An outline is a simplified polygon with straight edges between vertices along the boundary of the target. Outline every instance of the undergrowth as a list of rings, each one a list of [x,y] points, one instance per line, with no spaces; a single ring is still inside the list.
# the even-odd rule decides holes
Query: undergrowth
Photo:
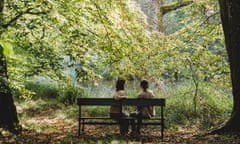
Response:
[[[221,124],[225,122],[230,116],[232,108],[232,96],[227,92],[216,88],[206,83],[202,84],[199,90],[196,101],[196,110],[195,112],[193,98],[194,92],[194,88],[191,82],[182,82],[180,83],[173,83],[165,84],[165,89],[161,91],[157,91],[152,84],[150,88],[154,91],[156,97],[166,99],[166,106],[164,111],[166,120],[166,128],[169,129],[177,127],[180,125],[185,126],[197,125],[203,128],[211,128]],[[28,87],[35,90],[37,96],[39,97],[35,99],[17,102],[18,109],[24,110],[24,113],[18,113],[22,121],[27,122],[26,119],[30,119],[30,117],[37,113],[47,111],[55,117],[73,122],[77,120],[78,107],[77,107],[75,98],[80,97],[112,97],[112,93],[114,92],[114,82],[109,83],[104,83],[98,86],[88,85],[80,90],[72,86],[59,89],[58,90],[59,86],[53,86],[54,84],[47,83],[45,87],[43,83],[30,85]],[[108,115],[109,111],[109,107],[86,107],[83,114],[92,116],[95,115]],[[140,89],[136,86],[128,83],[125,90],[128,97],[136,97]],[[74,98],[71,104],[69,103],[66,104],[66,100],[69,96]],[[128,108],[129,112],[135,108]],[[56,96],[52,97],[53,92]],[[29,124],[32,126],[35,124]],[[50,92],[50,94],[46,93]],[[52,111],[48,110],[52,109]]]

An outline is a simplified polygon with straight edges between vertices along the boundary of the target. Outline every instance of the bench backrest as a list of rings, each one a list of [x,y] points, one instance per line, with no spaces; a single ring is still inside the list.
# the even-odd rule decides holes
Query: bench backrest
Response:
[[[115,100],[112,98],[79,98],[77,99],[77,103],[79,106],[86,105],[90,106],[92,105],[111,106],[109,105],[115,106],[119,106],[123,105],[128,106],[150,106],[148,105],[155,106],[165,106],[165,99],[161,98],[146,99],[130,98],[119,100]]]

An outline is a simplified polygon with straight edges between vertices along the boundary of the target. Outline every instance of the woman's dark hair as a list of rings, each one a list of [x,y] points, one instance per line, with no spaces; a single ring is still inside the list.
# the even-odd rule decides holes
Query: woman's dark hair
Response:
[[[147,80],[142,80],[140,84],[140,85],[144,90],[145,91],[148,89],[149,85]]]
[[[123,79],[118,79],[116,83],[116,91],[123,90],[124,90],[124,88],[125,80]]]

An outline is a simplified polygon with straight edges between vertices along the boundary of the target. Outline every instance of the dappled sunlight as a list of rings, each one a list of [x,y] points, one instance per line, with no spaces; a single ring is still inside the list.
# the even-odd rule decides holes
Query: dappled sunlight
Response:
[[[239,65],[238,48],[240,44],[237,39],[240,32],[238,8],[240,3],[236,1],[212,0],[72,0],[44,0],[24,1],[0,0],[0,107],[0,144],[96,144],[141,144],[171,144],[182,143],[186,144],[225,143],[240,143],[239,135],[209,135],[212,130],[224,125],[230,119],[223,131],[240,131],[239,126],[239,109],[234,109],[240,106],[238,93]],[[102,121],[109,119],[112,113],[108,105],[104,105],[105,101],[100,103],[101,107],[94,106],[92,101],[85,107],[78,107],[84,100],[78,98],[109,98],[115,106],[120,106],[117,115],[124,111],[130,112],[154,106],[157,114],[161,114],[161,121],[154,126],[149,122],[142,127],[140,136],[138,131],[131,134],[130,132],[123,136],[119,134],[119,125],[95,125],[99,124],[109,124]],[[144,91],[153,91],[151,97],[164,99],[164,105],[158,107],[153,104],[159,104],[157,100],[152,100],[151,104],[145,101],[138,105],[131,101],[129,106],[124,101],[117,102],[113,100],[114,92],[120,90],[115,85],[118,78],[126,80],[126,84],[120,89],[124,91],[122,98],[137,98],[143,87],[139,87],[141,80],[145,79],[149,82]],[[78,136],[80,124],[79,120],[87,121],[89,121],[84,128],[85,132]],[[164,126],[164,140],[161,139],[161,130]],[[231,11],[228,10],[227,6],[231,6]],[[129,122],[131,117],[124,119]],[[232,22],[228,23],[230,17]]]

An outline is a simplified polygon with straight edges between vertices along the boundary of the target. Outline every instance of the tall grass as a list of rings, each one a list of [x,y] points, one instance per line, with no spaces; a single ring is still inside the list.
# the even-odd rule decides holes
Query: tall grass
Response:
[[[25,84],[26,89],[30,90],[30,91],[34,92],[33,98],[57,98],[59,95],[59,89],[57,84],[53,82],[47,81],[26,81]]]
[[[207,83],[202,83],[197,98],[197,112],[194,111],[194,104],[193,100],[194,92],[194,88],[191,82],[183,82],[176,84],[169,84],[167,85],[164,93],[160,93],[162,97],[166,98],[166,105],[165,114],[167,125],[167,127],[173,127],[179,125],[197,125],[205,127],[210,127],[218,125],[225,122],[226,119],[229,118],[232,108],[232,98],[230,94],[226,92],[213,87]]]
[[[85,95],[86,91],[81,87],[70,84],[56,83],[58,82],[52,81],[40,81],[34,80],[36,81],[26,81],[25,84],[26,89],[27,89],[34,93],[33,98],[36,99],[40,99],[38,98],[45,99],[56,99],[63,103],[67,105],[70,104],[72,105],[73,104],[76,102],[76,98],[81,97],[84,95]]]

